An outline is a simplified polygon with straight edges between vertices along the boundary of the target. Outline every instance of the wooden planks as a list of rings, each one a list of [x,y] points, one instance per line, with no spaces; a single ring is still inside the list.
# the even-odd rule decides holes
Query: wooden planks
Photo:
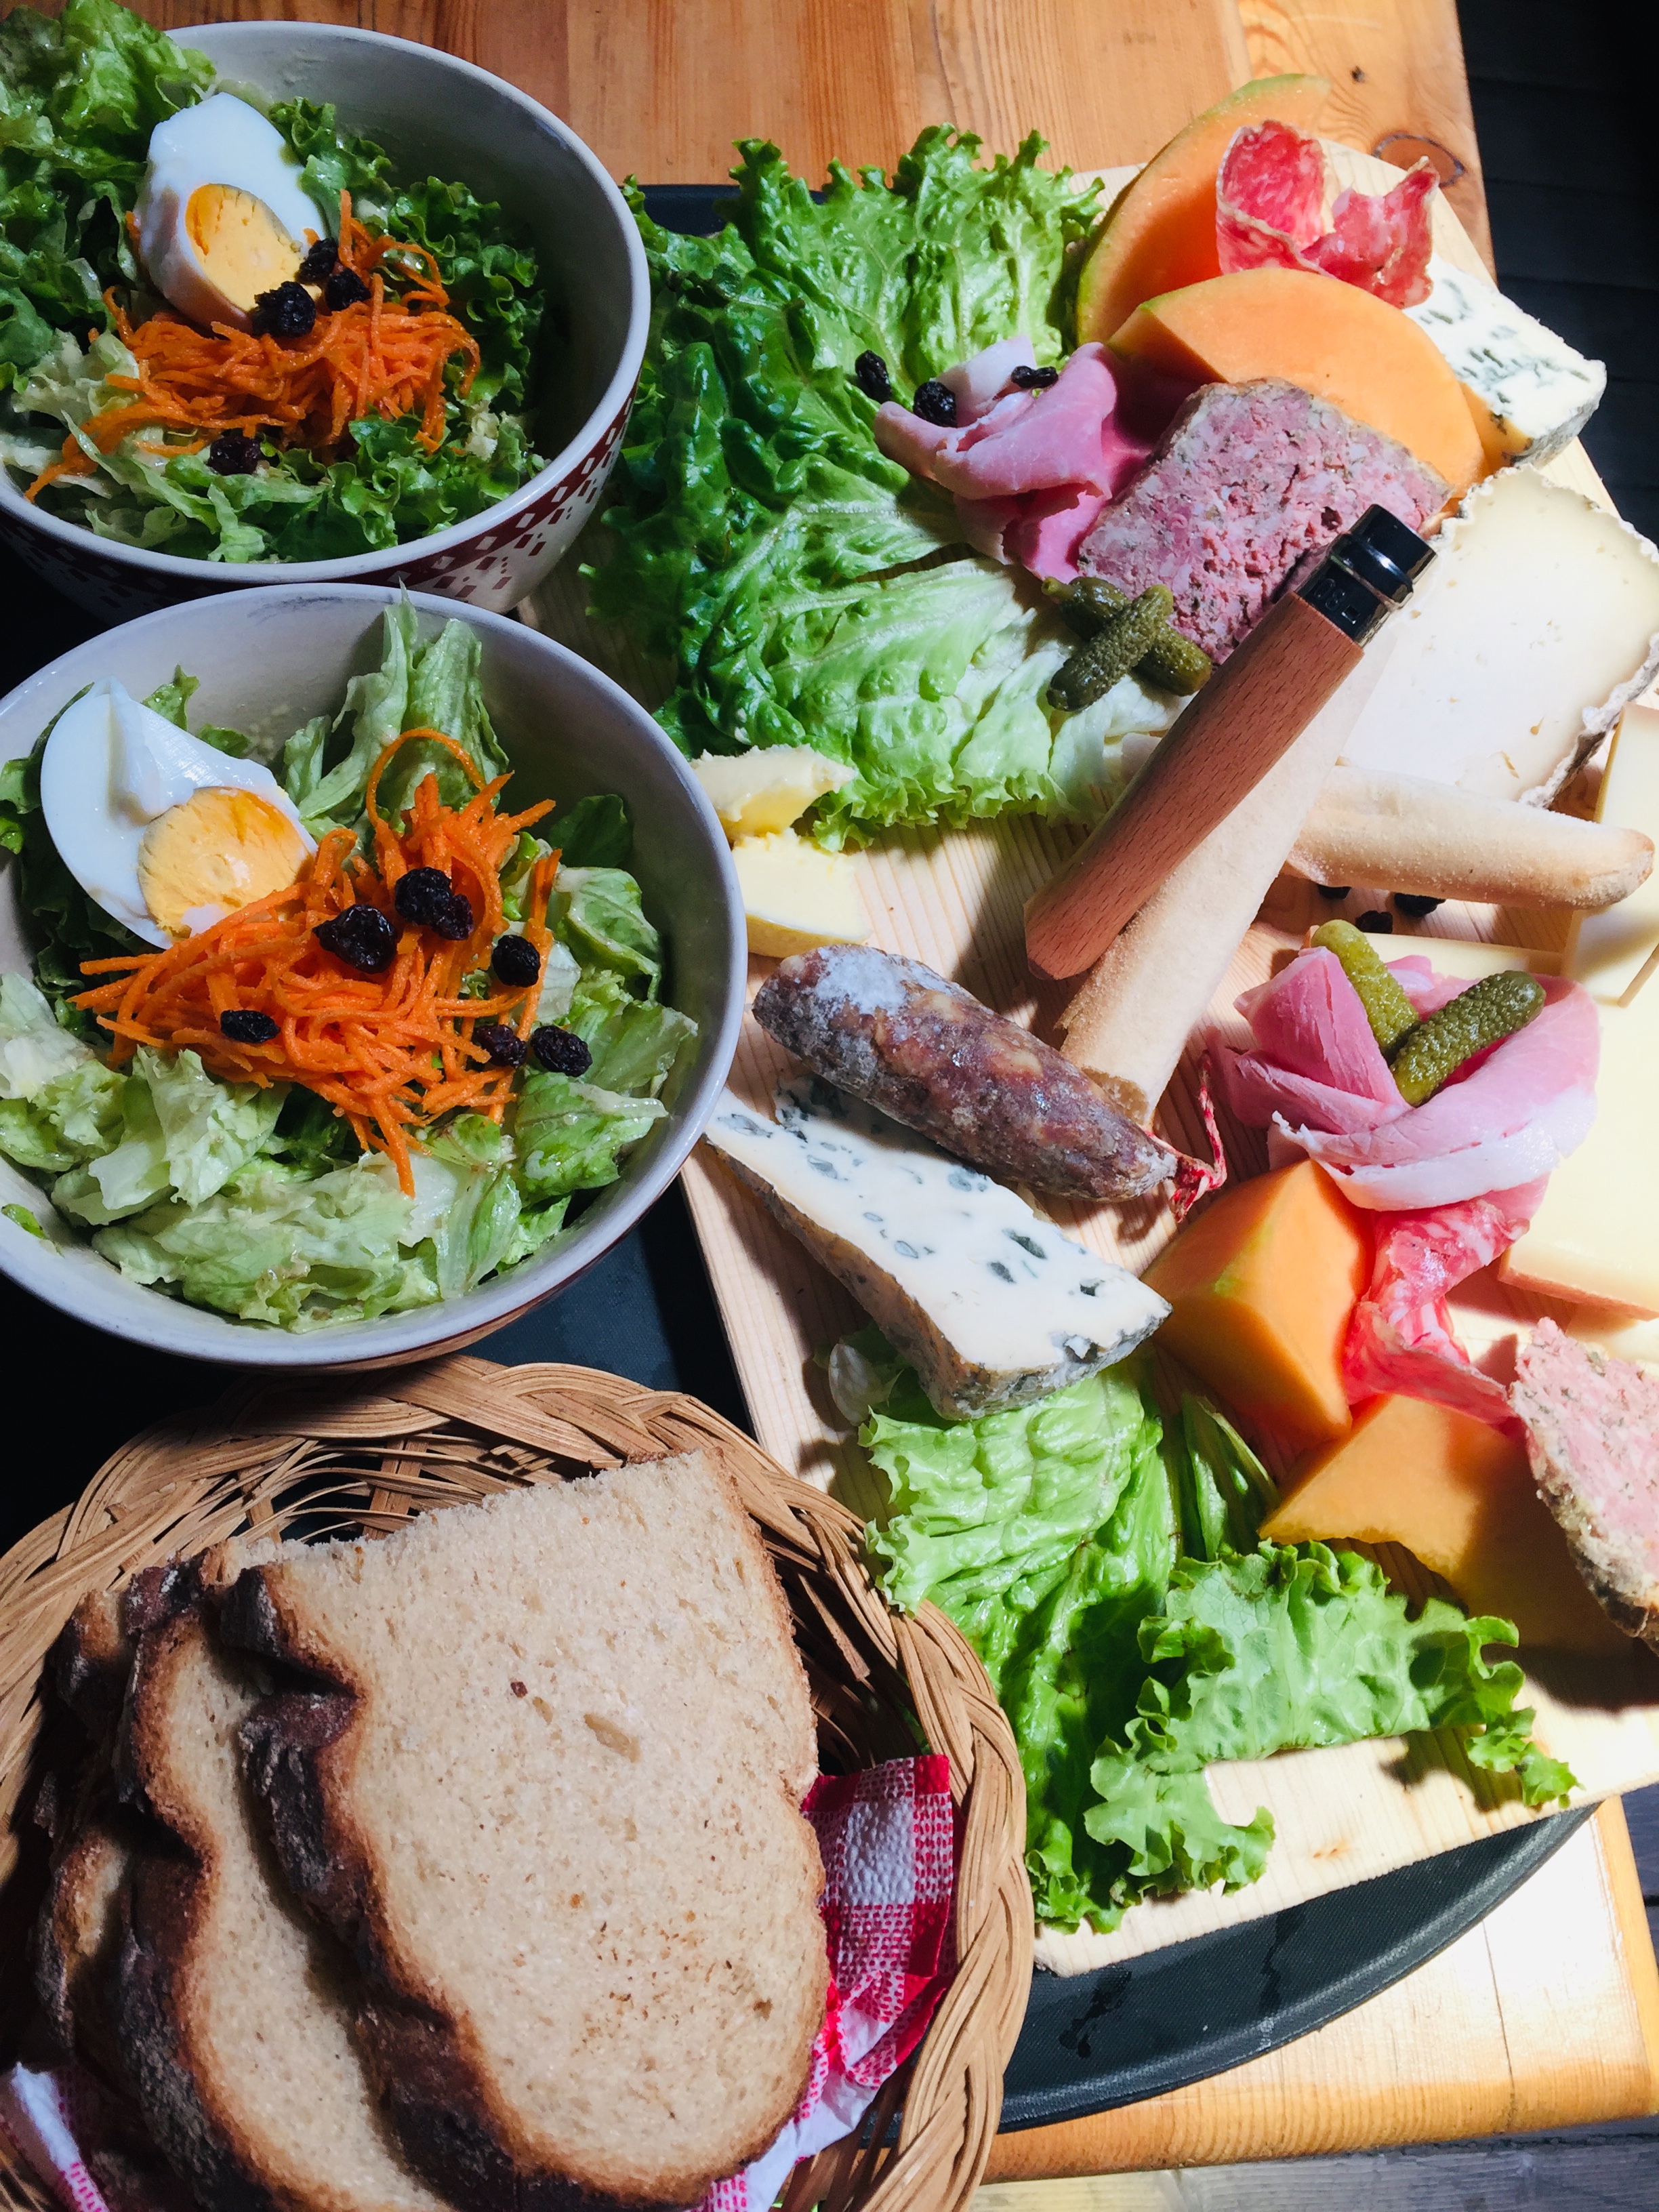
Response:
[[[1501,1906],[1439,1956],[1361,2008],[1299,2041],[1187,2089],[1089,2119],[999,2137],[987,2181],[1189,2166],[1462,2136],[1646,2114],[1659,2102],[1659,1984],[1623,1815],[1613,1805],[1604,1808]],[[981,2212],[1086,2212],[1074,2199],[1029,2191],[981,2198]],[[1115,2212],[1109,2194],[1098,2212]]]

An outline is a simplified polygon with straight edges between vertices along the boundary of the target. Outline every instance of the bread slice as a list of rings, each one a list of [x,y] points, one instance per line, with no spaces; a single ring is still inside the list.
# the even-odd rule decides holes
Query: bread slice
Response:
[[[161,1832],[134,1856],[128,1880],[126,1922],[114,1978],[115,2016],[133,2092],[156,2143],[209,2212],[437,2212],[441,2203],[398,2154],[352,2041],[350,1979],[331,1940],[285,1891],[239,1771],[237,1733],[263,1686],[216,1645],[204,1599],[179,1614],[146,1629],[137,1644],[121,1752],[128,1787]]]
[[[568,2208],[578,2195],[633,2204],[689,2205],[769,2144],[799,2100],[827,1992],[818,1850],[797,1808],[816,1766],[812,1716],[780,1586],[729,1477],[697,1453],[425,1515],[386,1539],[298,1548],[241,1577],[228,1604],[224,1632],[319,1681],[264,1705],[243,1735],[289,1880],[330,1922],[368,1972],[360,2031],[409,2156],[461,2205]]]

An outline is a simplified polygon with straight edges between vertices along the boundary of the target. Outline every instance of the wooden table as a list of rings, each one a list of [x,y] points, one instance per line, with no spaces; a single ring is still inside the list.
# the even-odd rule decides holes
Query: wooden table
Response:
[[[138,0],[142,13],[168,25],[271,15],[354,24],[433,42],[511,78],[569,121],[613,171],[652,182],[708,182],[725,173],[735,137],[771,137],[798,167],[820,173],[830,157],[890,165],[923,125],[948,118],[1005,151],[1039,124],[1060,160],[1089,168],[1144,159],[1192,114],[1248,76],[1315,68],[1334,82],[1331,135],[1407,162],[1430,151],[1466,228],[1489,252],[1484,200],[1453,3],[1447,0]],[[1087,2121],[1001,2138],[989,2179],[1018,2179],[1262,2158],[1565,2124],[1646,2113],[1659,2106],[1659,1980],[1621,1810],[1609,1804],[1507,1903],[1431,1964],[1328,2029],[1194,2088]]]

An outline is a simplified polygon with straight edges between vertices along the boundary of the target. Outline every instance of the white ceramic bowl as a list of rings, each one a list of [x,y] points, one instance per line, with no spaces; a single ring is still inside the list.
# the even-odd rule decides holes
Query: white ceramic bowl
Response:
[[[435,598],[416,596],[424,630],[457,616],[482,633],[483,686],[493,721],[516,768],[509,800],[520,805],[546,796],[567,805],[592,791],[619,792],[634,819],[634,871],[666,947],[666,996],[700,1025],[695,1057],[678,1069],[665,1098],[670,1114],[626,1160],[621,1180],[592,1197],[570,1229],[542,1253],[465,1296],[416,1311],[296,1334],[203,1310],[126,1279],[54,1213],[38,1187],[0,1158],[0,1202],[25,1205],[52,1231],[47,1243],[0,1216],[0,1269],[40,1297],[117,1335],[179,1355],[270,1368],[377,1367],[460,1348],[568,1285],[631,1227],[671,1182],[711,1114],[733,1054],[744,1006],[747,956],[742,909],[726,838],[695,777],[655,723],[615,684],[576,656],[517,621]],[[0,760],[27,753],[53,715],[88,682],[114,677],[141,698],[182,666],[202,679],[191,704],[191,721],[284,735],[312,715],[338,708],[349,677],[380,663],[380,611],[397,595],[383,586],[293,585],[182,604],[126,623],[58,658],[0,701]],[[29,972],[29,958],[10,866],[0,872],[0,972]]]
[[[174,34],[212,59],[222,78],[251,85],[276,100],[299,96],[336,104],[341,123],[385,146],[399,173],[464,180],[481,199],[495,200],[533,237],[549,283],[551,319],[563,319],[534,428],[548,465],[510,496],[472,519],[399,547],[322,562],[225,564],[143,550],[106,541],[27,501],[9,471],[0,466],[0,538],[58,588],[103,620],[121,621],[191,596],[279,583],[403,582],[499,611],[514,605],[550,571],[592,512],[618,450],[645,347],[649,311],[649,280],[637,228],[619,192],[587,147],[538,103],[494,76],[433,48],[368,32],[301,21],[216,23]]]

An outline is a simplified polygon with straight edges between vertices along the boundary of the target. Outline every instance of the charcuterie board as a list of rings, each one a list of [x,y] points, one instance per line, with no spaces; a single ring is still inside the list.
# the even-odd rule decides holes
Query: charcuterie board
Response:
[[[1212,1769],[1211,1786],[1225,1818],[1245,1821],[1259,1805],[1272,1810],[1278,1837],[1262,1879],[1233,1896],[1204,1893],[1134,1906],[1112,1936],[1042,1934],[1038,1955],[1063,1972],[1096,1966],[1276,1911],[1536,1818],[1511,1782],[1470,1769],[1455,1744],[1439,1738],[1369,1742]],[[865,1318],[850,1297],[702,1146],[684,1170],[685,1188],[759,1440],[786,1468],[866,1511],[880,1503],[876,1477],[831,1401],[816,1356]],[[890,831],[859,854],[855,866],[876,945],[924,961],[998,1011],[1048,1036],[1068,989],[1040,990],[1026,967],[1022,919],[1026,901],[1075,848],[1081,833],[1028,816],[959,830]],[[1526,1694],[1542,1747],[1572,1765],[1584,1802],[1659,1780],[1659,1660],[1635,1644],[1620,1662],[1546,1662],[1529,1670]],[[1247,1042],[1232,1003],[1331,912],[1306,882],[1280,877],[1213,999],[1210,1017],[1224,1037]],[[1164,1202],[1090,1206],[1050,1199],[1041,1208],[1066,1234],[1139,1273],[1169,1241],[1176,1220]],[[653,677],[586,621],[577,552],[526,613],[654,705]],[[1568,939],[1565,912],[1449,904],[1404,930],[1425,939],[1480,940],[1559,953]],[[1486,1271],[1453,1299],[1458,1329],[1475,1358],[1504,1361],[1504,1340],[1549,1310],[1566,1325],[1573,1312],[1505,1290]],[[1154,1125],[1186,1153],[1206,1153],[1198,1097],[1201,1038],[1194,1036]],[[746,1023],[731,1080],[735,1095],[764,1116],[787,1058],[751,1019]],[[1233,1177],[1259,1174],[1267,1164],[1263,1136],[1221,1114],[1220,1130]],[[1435,250],[1483,283],[1490,281],[1475,250],[1443,204],[1435,210]],[[1340,182],[1384,191],[1399,173],[1350,149],[1328,148]],[[1605,491],[1577,443],[1547,466],[1550,477],[1607,504]],[[1407,1554],[1385,1563],[1419,1591],[1427,1579]],[[1619,1343],[1639,1355],[1656,1323]],[[1103,173],[1107,198],[1133,172]],[[751,994],[775,963],[751,960]]]

